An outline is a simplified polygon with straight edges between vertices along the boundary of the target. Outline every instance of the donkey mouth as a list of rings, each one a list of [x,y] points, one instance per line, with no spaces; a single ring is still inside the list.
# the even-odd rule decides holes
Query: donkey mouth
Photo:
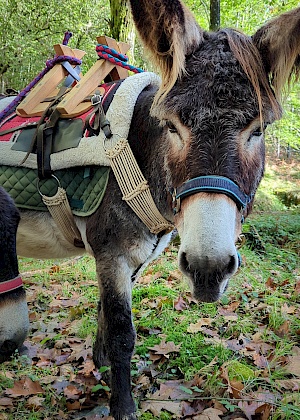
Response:
[[[208,265],[204,268],[202,270],[196,269],[193,270],[190,264],[188,264],[187,260],[183,254],[179,260],[179,267],[182,272],[187,278],[190,284],[193,297],[197,300],[201,302],[214,302],[218,300],[223,294],[227,290],[230,278],[232,273],[229,273],[228,270],[214,269],[209,269]]]
[[[205,302],[210,303],[218,301],[227,289],[229,282],[229,278],[224,279],[219,282],[217,279],[219,278],[217,273],[210,276],[203,275],[199,275],[199,273],[195,273],[192,277],[190,272],[188,276],[191,287],[192,294],[195,299],[200,302]]]

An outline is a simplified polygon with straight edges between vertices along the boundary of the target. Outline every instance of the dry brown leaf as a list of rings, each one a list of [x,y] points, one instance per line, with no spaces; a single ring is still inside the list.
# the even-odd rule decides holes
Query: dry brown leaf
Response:
[[[169,272],[169,276],[167,280],[170,281],[181,281],[183,277],[183,276],[180,270],[178,269],[174,270]]]
[[[0,406],[7,407],[12,407],[13,405],[13,399],[8,397],[4,397],[0,398]]]
[[[30,409],[34,409],[37,410],[43,407],[45,399],[46,398],[40,397],[39,397],[36,395],[29,398],[26,403],[26,406],[30,408]]]
[[[232,311],[233,312],[239,307],[241,302],[237,301],[234,301],[224,307],[229,311]]]
[[[289,362],[288,363],[284,368],[287,372],[299,377],[300,377],[300,355],[294,355],[296,356],[291,356],[288,358]]]
[[[223,412],[221,410],[213,408],[206,408],[201,414],[194,416],[193,415],[193,420],[221,420],[221,417],[219,416],[223,415]]]
[[[266,286],[272,290],[276,290],[278,286],[274,280],[273,278],[269,277],[265,284]]]
[[[164,339],[161,343],[152,347],[149,347],[149,350],[153,351],[157,355],[162,355],[166,357],[170,354],[168,353],[179,352],[180,350],[181,344],[177,345],[176,346],[174,342],[165,342]]]
[[[80,390],[75,386],[71,384],[64,388],[64,394],[67,399],[70,399],[75,400],[79,399],[82,393],[82,391]]]
[[[181,406],[180,402],[164,401],[156,401],[149,400],[141,402],[141,406],[142,412],[149,411],[151,411],[154,416],[159,418],[162,410],[165,410],[175,415],[176,415],[176,417],[180,418],[181,414]]]
[[[197,323],[193,324],[193,323],[189,325],[188,329],[187,327],[187,332],[193,333],[194,334],[201,331],[202,327],[202,326],[206,325],[207,326],[211,325],[212,321],[210,318],[201,318]]]
[[[80,402],[78,401],[71,402],[67,401],[66,404],[66,408],[67,406],[68,411],[79,410],[80,410],[81,406]]]
[[[290,331],[290,321],[286,320],[275,332],[278,336],[282,338],[288,335]]]
[[[187,302],[183,299],[182,295],[179,295],[177,299],[174,302],[174,309],[178,311],[182,311],[188,309],[189,306],[188,306]]]
[[[252,357],[253,357],[254,363],[257,366],[262,369],[266,368],[269,364],[267,358],[265,356],[255,353],[254,353]]]
[[[286,380],[276,380],[276,386],[278,386],[287,390],[296,391],[296,392],[300,390],[300,379],[288,379]]]
[[[234,380],[230,380],[230,385],[232,392],[232,396],[237,399],[241,398],[241,392],[244,388],[244,384],[240,381],[236,380],[232,379]]]
[[[281,307],[281,310],[282,314],[294,314],[296,310],[296,307],[294,306],[288,306],[287,303],[283,303],[285,304]]]
[[[238,319],[238,315],[232,311],[225,309],[221,307],[220,307],[218,311],[221,316],[223,316],[226,321],[234,321]]]
[[[8,388],[5,390],[5,394],[10,396],[14,398],[22,396],[26,396],[43,393],[45,392],[38,381],[32,381],[30,378],[26,377],[27,378],[15,382],[13,388]]]

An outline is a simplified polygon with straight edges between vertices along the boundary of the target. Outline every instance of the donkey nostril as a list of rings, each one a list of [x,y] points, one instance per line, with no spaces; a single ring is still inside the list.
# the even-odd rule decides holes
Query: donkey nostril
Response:
[[[183,269],[187,271],[189,266],[189,265],[186,254],[185,252],[182,252],[180,258],[180,264]]]
[[[235,256],[230,256],[230,259],[227,267],[228,273],[229,274],[234,273],[236,269],[236,260]]]

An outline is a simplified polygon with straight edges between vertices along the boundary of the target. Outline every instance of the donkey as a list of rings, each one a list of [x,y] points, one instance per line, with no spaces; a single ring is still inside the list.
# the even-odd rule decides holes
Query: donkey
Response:
[[[20,217],[19,213],[13,201],[3,188],[0,186],[0,283],[0,333],[1,337],[0,358],[1,363],[16,350],[25,339],[28,331],[29,323],[25,292],[22,286],[22,282],[19,275],[16,248],[16,235]]]
[[[179,267],[189,281],[194,297],[201,301],[214,302],[225,292],[230,277],[237,271],[239,263],[235,245],[241,232],[242,221],[251,210],[255,193],[264,172],[264,129],[282,115],[280,100],[284,85],[298,75],[300,44],[300,8],[290,11],[265,24],[251,37],[229,28],[213,33],[202,31],[189,11],[180,0],[130,0],[136,27],[156,66],[160,69],[162,80],[160,87],[149,86],[140,95],[136,104],[128,139],[136,159],[149,185],[155,202],[161,214],[176,227],[181,238],[179,253]],[[130,362],[134,347],[135,335],[131,312],[131,291],[135,280],[149,261],[158,256],[170,240],[171,233],[152,234],[122,199],[122,194],[112,173],[109,180],[106,194],[98,210],[89,217],[75,219],[86,249],[76,248],[67,242],[48,213],[22,210],[17,237],[18,255],[41,258],[67,257],[87,252],[94,256],[100,292],[97,336],[94,348],[94,361],[97,366],[110,363],[111,369],[111,415],[117,420],[136,419],[136,409],[131,393]],[[19,295],[14,301],[7,299],[1,310],[4,327],[0,331],[0,343],[13,342],[13,348],[22,345],[23,335],[16,332],[22,327],[26,332],[27,322],[20,318],[24,315],[24,299]],[[12,327],[11,317],[4,318],[3,309],[20,315]],[[11,337],[5,336],[5,322],[10,323]],[[10,276],[16,276],[17,267]]]

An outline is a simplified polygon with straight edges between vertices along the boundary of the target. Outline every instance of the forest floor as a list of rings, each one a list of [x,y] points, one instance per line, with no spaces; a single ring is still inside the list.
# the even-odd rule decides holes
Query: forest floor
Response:
[[[291,192],[293,201],[300,190],[299,162],[271,159],[258,194],[253,213],[245,222],[244,231],[247,241],[240,251],[244,263],[231,281],[229,289],[217,304],[195,303],[177,266],[178,243],[172,243],[159,258],[147,268],[133,291],[133,314],[137,337],[135,352],[132,361],[132,389],[140,419],[173,419],[213,420],[246,419],[252,420],[281,419],[300,420],[300,207],[289,201]],[[0,420],[73,419],[93,420],[108,416],[109,385],[103,379],[106,368],[96,370],[92,361],[92,346],[96,331],[98,291],[93,258],[83,257],[61,261],[41,261],[20,258],[20,270],[26,287],[31,327],[24,349],[0,366]]]

